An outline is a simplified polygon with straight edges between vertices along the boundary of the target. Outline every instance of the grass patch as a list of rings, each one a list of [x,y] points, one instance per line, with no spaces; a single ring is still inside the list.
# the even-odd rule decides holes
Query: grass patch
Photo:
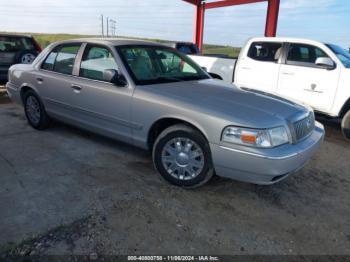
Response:
[[[48,46],[49,44],[53,42],[72,39],[82,38],[101,37],[99,36],[88,35],[70,34],[57,34],[35,33],[25,33],[31,35],[35,37],[36,41],[40,44],[40,46],[44,48]],[[231,57],[237,57],[239,53],[240,49],[240,48],[229,46],[215,45],[205,44],[203,48],[203,53],[206,54],[216,54],[227,55]],[[157,39],[143,39],[146,40],[164,43],[165,42],[169,42],[169,41]],[[141,38],[129,37],[125,37],[117,36],[123,38],[139,39]]]

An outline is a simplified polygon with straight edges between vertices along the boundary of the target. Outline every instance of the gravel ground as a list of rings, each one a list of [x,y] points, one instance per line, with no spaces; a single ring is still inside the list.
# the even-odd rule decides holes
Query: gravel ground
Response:
[[[42,132],[35,131],[27,125],[21,108],[13,105],[0,95],[0,209],[3,213],[0,217],[0,259],[15,255],[47,255],[82,254],[92,257],[109,254],[237,254],[263,254],[267,255],[286,254],[320,255],[325,254],[350,255],[350,144],[343,139],[337,123],[327,123],[327,138],[321,149],[301,171],[274,186],[259,186],[215,177],[207,186],[194,190],[186,190],[167,185],[153,169],[150,155],[144,151],[61,124],[55,123],[50,130]]]

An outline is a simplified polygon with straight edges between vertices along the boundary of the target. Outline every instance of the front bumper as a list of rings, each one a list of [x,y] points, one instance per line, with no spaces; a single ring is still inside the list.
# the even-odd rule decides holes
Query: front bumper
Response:
[[[311,135],[302,141],[296,144],[289,144],[270,149],[250,149],[250,151],[214,144],[210,144],[214,166],[217,175],[233,179],[256,184],[267,185],[273,184],[282,180],[291,174],[299,170],[314,154],[319,148],[323,142],[325,133],[324,128],[320,123],[316,122],[316,126]]]
[[[14,85],[9,82],[7,82],[6,85],[7,93],[12,102],[19,104],[22,104],[21,96],[18,87]]]

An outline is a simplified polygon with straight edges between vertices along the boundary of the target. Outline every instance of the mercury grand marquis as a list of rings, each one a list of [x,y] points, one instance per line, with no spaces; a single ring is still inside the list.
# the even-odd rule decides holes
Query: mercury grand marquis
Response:
[[[189,58],[172,48],[156,43],[132,40],[108,39],[80,39],[54,43],[49,46],[29,65],[18,64],[11,67],[9,71],[9,80],[6,86],[9,97],[15,102],[23,105],[28,122],[34,128],[40,130],[48,128],[51,118],[152,151],[154,166],[163,178],[175,185],[185,187],[197,187],[206,183],[215,174],[220,176],[257,184],[269,185],[280,181],[301,168],[312,156],[322,144],[324,137],[324,127],[316,121],[312,109],[289,101],[274,97],[242,90],[220,80],[212,79],[208,73]]]

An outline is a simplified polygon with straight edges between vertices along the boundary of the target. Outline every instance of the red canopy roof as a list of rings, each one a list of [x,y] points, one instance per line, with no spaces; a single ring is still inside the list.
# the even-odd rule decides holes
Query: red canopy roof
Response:
[[[195,6],[196,10],[194,41],[198,46],[201,50],[203,44],[204,24],[205,10],[215,8],[246,4],[256,3],[261,2],[268,2],[268,6],[266,23],[265,28],[265,36],[272,37],[276,36],[278,19],[280,0],[222,0],[216,1],[194,0],[182,0]]]

